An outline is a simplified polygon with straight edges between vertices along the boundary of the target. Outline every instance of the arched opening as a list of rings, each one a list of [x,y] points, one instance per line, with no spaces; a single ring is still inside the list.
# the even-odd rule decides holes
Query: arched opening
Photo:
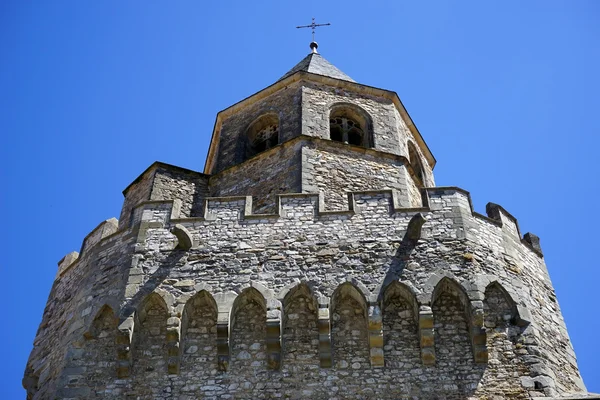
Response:
[[[362,294],[351,283],[344,283],[338,287],[332,297],[331,330],[331,336],[334,366],[338,369],[347,369],[354,370],[370,368],[370,352],[368,340],[368,329],[366,311],[367,309],[366,302]]]
[[[510,296],[502,286],[501,284],[495,281],[489,284],[486,288],[483,306],[484,306],[484,316],[486,329],[493,330],[504,330],[511,326],[516,326],[515,321],[517,314],[516,306]]]
[[[448,389],[447,396],[465,394],[477,386],[479,376],[473,373],[475,366],[471,342],[470,327],[470,316],[469,309],[470,305],[467,295],[459,284],[453,280],[445,277],[437,285],[434,290],[432,300],[432,307],[434,322],[434,334],[436,361],[437,370],[442,378],[440,382],[441,386]],[[462,383],[456,387],[455,382]]]
[[[367,147],[372,147],[370,129],[371,131],[371,120],[368,114],[360,108],[354,105],[345,103],[332,106],[330,113],[330,140],[358,146]]]
[[[415,175],[417,186],[421,187],[425,187],[425,177],[423,168],[419,154],[416,149],[412,142],[408,142],[409,160],[411,166]]]
[[[384,345],[384,357],[386,367],[395,368],[404,371],[408,374],[412,369],[421,367],[420,348],[418,334],[418,306],[414,295],[408,287],[394,280],[383,293],[382,310]]]
[[[118,324],[118,320],[110,306],[104,305],[100,310],[94,319],[90,328],[84,335],[86,340],[95,340],[104,338],[112,334],[116,334],[116,329]]]
[[[92,399],[109,397],[110,388],[107,392],[107,387],[116,377],[117,353],[116,344],[118,320],[110,306],[104,305],[96,315],[89,328],[83,335],[84,339],[78,356],[73,357],[68,360],[68,369],[74,371],[84,371],[85,379],[81,379],[81,375],[74,379],[68,379],[67,387],[72,389],[83,387],[91,389],[86,397]]]
[[[435,334],[435,351],[437,364],[439,368],[451,370],[458,365],[470,365],[474,363],[471,344],[470,325],[469,301],[464,291],[458,283],[448,278],[443,278],[434,289],[432,301],[433,319]]]
[[[251,287],[244,290],[236,299],[232,307],[231,334],[231,371],[242,371],[246,372],[251,371],[257,372],[266,370],[266,301],[262,294],[255,288]]]
[[[494,392],[508,397],[514,389],[520,387],[521,383],[518,377],[521,371],[526,369],[520,355],[517,343],[520,337],[521,328],[516,325],[517,310],[516,305],[501,284],[496,281],[489,284],[485,290],[483,305],[484,315],[484,325],[486,332],[486,343],[488,351],[488,365],[483,378],[488,387],[492,387]]]
[[[182,350],[181,373],[184,374],[191,372],[196,378],[200,375],[209,376],[216,373],[217,365],[217,306],[213,298],[207,291],[203,290],[192,297],[186,304],[182,316]]]
[[[284,313],[283,318],[283,363],[284,369],[293,373],[302,373],[316,370],[319,366],[319,353],[318,304],[306,284],[299,284],[286,295],[283,302]]]
[[[132,371],[134,378],[142,380],[146,382],[146,380],[152,381],[152,378],[161,376],[166,373],[166,342],[168,313],[166,304],[159,294],[151,293],[146,298],[136,313],[133,336],[133,367]],[[144,382],[144,388],[149,386]]]
[[[266,150],[275,146],[279,143],[279,119],[277,115],[273,113],[269,113],[258,118],[250,124],[246,132],[247,143],[248,143],[246,155],[247,158],[251,157]]]

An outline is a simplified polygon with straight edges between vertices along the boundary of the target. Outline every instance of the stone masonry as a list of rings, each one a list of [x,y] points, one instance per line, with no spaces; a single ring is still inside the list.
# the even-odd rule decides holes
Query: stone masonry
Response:
[[[29,399],[245,399],[266,398],[367,399],[475,399],[600,398],[587,394],[536,236],[528,232],[522,238],[516,219],[499,205],[488,203],[486,217],[473,211],[468,191],[454,187],[435,187],[433,172],[435,159],[395,93],[356,83],[314,51],[274,84],[218,113],[206,164],[202,173],[156,162],[125,189],[121,216],[103,222],[84,239],[80,250],[62,258],[22,381]],[[330,135],[330,111],[351,122],[354,144]],[[264,142],[258,154],[249,153],[248,131],[261,137],[277,131],[276,144]],[[269,114],[270,130],[262,132],[261,117]]]

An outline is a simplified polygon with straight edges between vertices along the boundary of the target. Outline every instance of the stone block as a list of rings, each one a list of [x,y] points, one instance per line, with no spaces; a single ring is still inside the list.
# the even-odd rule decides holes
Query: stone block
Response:
[[[526,243],[533,249],[541,255],[543,253],[541,248],[540,241],[539,237],[529,232],[525,234],[523,238]]]
[[[188,250],[196,246],[196,244],[191,233],[187,229],[186,227],[181,224],[176,224],[171,228],[171,232],[178,238],[178,243],[177,247],[184,250]]]
[[[475,346],[474,349],[474,359],[476,363],[483,364],[487,364],[488,362],[488,353],[487,349],[483,346]]]
[[[419,316],[419,328],[422,329],[433,329],[434,325],[433,314],[431,313],[421,313]]]
[[[435,343],[434,334],[433,329],[421,329],[420,334],[420,344],[421,348],[433,347]]]
[[[434,349],[432,348],[422,348],[421,351],[421,358],[423,365],[435,365],[436,361]]]

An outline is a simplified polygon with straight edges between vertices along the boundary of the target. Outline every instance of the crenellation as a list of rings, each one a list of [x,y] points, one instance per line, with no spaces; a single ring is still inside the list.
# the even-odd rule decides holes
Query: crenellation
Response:
[[[61,275],[76,262],[79,257],[79,253],[75,251],[69,253],[62,258],[58,263],[58,269],[56,277],[57,278]]]
[[[502,207],[494,203],[489,202],[486,206],[486,212],[489,218],[496,220],[500,222],[503,229],[507,234],[517,238],[521,238],[520,232],[516,218],[509,213]]]
[[[131,220],[133,216],[133,210],[135,206],[142,202],[150,199],[153,181],[154,181],[154,164],[148,168],[127,187],[123,190],[124,200],[119,220],[119,229],[123,229],[131,225],[132,225]]]
[[[116,218],[112,218],[101,223],[89,234],[83,240],[80,252],[82,254],[87,250],[95,245],[99,242],[104,238],[113,234],[118,230],[118,221]]]
[[[532,233],[528,232],[523,236],[522,243],[523,243],[529,247],[536,253],[540,256],[543,256],[539,237]]]

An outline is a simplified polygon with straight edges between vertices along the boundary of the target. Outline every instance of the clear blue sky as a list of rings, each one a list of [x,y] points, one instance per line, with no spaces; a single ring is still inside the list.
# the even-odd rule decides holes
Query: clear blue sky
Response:
[[[4,306],[0,399],[25,398],[20,381],[59,261],[69,251],[78,250],[85,235],[101,221],[119,215],[123,189],[155,160],[202,171],[216,112],[274,82],[309,52],[310,31],[294,29],[314,17],[333,24],[316,32],[321,54],[360,83],[397,91],[438,161],[435,171],[437,184],[459,186],[471,192],[476,210],[483,213],[488,200],[500,204],[519,219],[522,232],[538,233],[588,390],[600,393],[600,316],[598,294],[599,270],[597,233],[600,222],[595,204],[600,197],[598,157],[600,118],[600,1],[409,2],[405,1],[374,2],[378,6],[366,6],[364,1],[325,2],[321,1],[219,2],[179,1],[2,1],[0,5],[0,59],[1,205],[4,212],[1,271],[4,283],[1,295]]]

